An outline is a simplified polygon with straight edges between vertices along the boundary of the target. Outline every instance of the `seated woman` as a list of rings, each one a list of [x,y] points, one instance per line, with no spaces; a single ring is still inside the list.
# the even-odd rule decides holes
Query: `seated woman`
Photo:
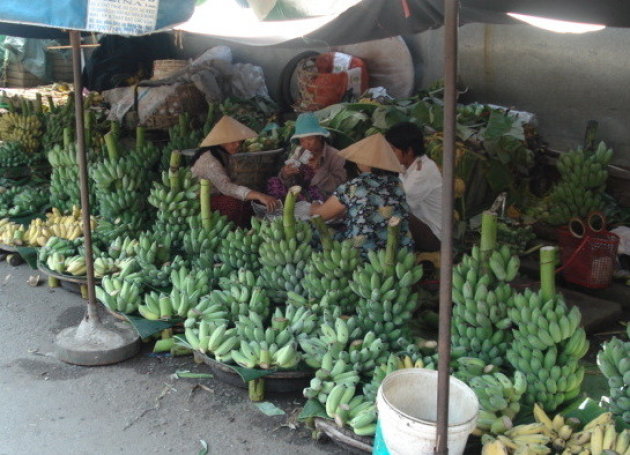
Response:
[[[437,164],[426,155],[424,145],[422,130],[414,124],[409,122],[403,122],[393,126],[386,132],[385,137],[392,146],[399,160],[405,169],[400,176],[405,193],[406,199],[411,212],[410,223],[411,232],[418,250],[428,252],[439,251],[441,242],[442,186],[442,176]]]
[[[248,226],[252,215],[251,205],[243,201],[255,200],[265,205],[268,211],[274,211],[279,205],[280,201],[275,198],[243,186],[234,184],[226,173],[219,150],[222,150],[231,155],[237,152],[243,140],[258,136],[255,132],[231,117],[225,115],[216,124],[200,145],[200,147],[210,147],[210,149],[202,149],[195,154],[192,160],[192,172],[196,177],[211,180],[213,193],[220,193],[212,195],[212,209],[221,213],[240,226],[244,227]]]
[[[390,145],[381,134],[375,134],[364,139],[339,152],[340,157],[356,163],[361,173],[355,178],[339,186],[332,196],[322,204],[311,204],[311,215],[318,215],[327,220],[345,215],[342,220],[344,229],[338,233],[339,240],[353,239],[357,247],[361,247],[365,256],[369,250],[385,248],[387,239],[387,225],[390,218],[396,216],[401,218],[401,246],[413,248],[413,241],[409,232],[407,207],[404,192],[400,183],[399,174],[403,170]]]
[[[338,156],[338,150],[326,143],[326,138],[330,137],[330,132],[321,126],[316,116],[312,113],[301,113],[296,120],[295,133],[290,140],[299,140],[299,146],[286,162],[290,163],[282,167],[278,176],[270,179],[267,186],[267,192],[277,198],[283,198],[291,186],[298,185],[304,188],[304,196],[308,201],[323,200],[330,196],[337,187],[347,179],[345,168],[345,160]]]

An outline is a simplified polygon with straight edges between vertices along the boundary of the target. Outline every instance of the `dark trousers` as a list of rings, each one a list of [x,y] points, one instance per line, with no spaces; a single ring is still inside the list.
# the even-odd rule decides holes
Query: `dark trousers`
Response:
[[[426,224],[411,214],[409,214],[409,226],[412,237],[415,243],[416,250],[420,252],[434,252],[440,250],[440,241],[433,233],[427,224]]]

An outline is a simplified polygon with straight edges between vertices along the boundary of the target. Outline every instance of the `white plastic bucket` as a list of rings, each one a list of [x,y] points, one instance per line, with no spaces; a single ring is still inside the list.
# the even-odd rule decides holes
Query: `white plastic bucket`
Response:
[[[437,371],[416,368],[399,370],[389,374],[383,381],[377,393],[377,406],[383,438],[390,455],[433,455],[436,443],[437,427],[437,393],[438,375]],[[469,435],[475,427],[479,408],[478,400],[473,390],[460,380],[450,376],[449,410],[448,419],[448,447],[450,455],[462,455]]]

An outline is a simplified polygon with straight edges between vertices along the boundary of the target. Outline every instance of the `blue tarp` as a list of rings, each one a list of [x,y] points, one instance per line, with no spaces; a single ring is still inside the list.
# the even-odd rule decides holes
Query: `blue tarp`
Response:
[[[75,30],[131,36],[140,35],[170,28],[174,25],[186,21],[192,13],[195,5],[195,0],[39,0],[1,0],[0,5],[0,34],[26,36],[42,31],[36,36],[42,38],[58,35],[58,29],[67,30]],[[48,34],[41,36],[45,30]],[[36,27],[43,27],[40,31]]]

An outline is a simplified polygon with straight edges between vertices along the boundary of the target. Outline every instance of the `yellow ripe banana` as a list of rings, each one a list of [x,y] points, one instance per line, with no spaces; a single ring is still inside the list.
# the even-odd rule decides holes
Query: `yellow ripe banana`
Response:
[[[553,419],[552,422],[553,429],[555,432],[559,432],[560,428],[562,428],[565,424],[564,418],[561,414],[556,414]]]
[[[602,445],[602,450],[612,450],[617,437],[616,429],[614,424],[609,424],[604,427],[603,433],[604,433]]]
[[[414,366],[414,364],[410,356],[408,355],[407,355],[403,358],[403,362],[404,368],[413,368]]]
[[[515,426],[506,432],[506,436],[513,437],[521,435],[536,434],[544,434],[545,428],[544,424],[537,422],[538,423],[523,424]]]
[[[481,455],[508,455],[508,451],[506,446],[499,440],[495,440],[488,443],[484,444],[482,450]]]
[[[552,421],[543,409],[538,403],[535,403],[533,410],[534,417],[536,421],[543,424],[548,430],[553,431],[554,429],[553,423]]]
[[[593,419],[584,426],[583,431],[589,430],[599,425],[605,425],[613,423],[612,412],[605,412]]]
[[[590,448],[592,455],[601,455],[603,447],[603,439],[604,435],[602,426],[598,425],[592,429],[591,435]]]

